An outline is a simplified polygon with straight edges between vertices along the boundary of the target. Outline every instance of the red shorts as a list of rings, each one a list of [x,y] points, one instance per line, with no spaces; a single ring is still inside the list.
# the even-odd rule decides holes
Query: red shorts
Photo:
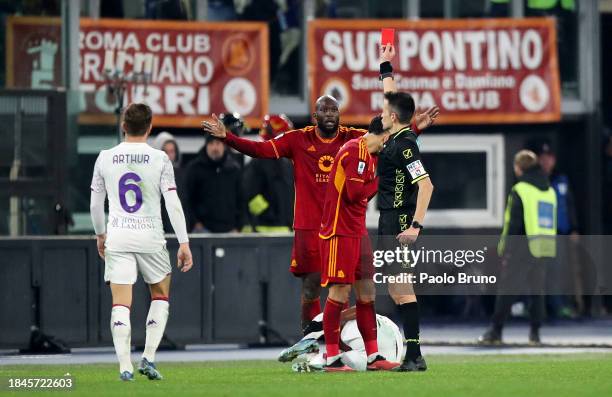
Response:
[[[299,277],[309,273],[321,273],[321,259],[319,251],[319,230],[295,230],[291,261],[290,270],[294,275]]]
[[[368,234],[360,237],[334,236],[328,239],[320,239],[320,247],[322,262],[321,285],[326,287],[329,283],[348,284],[352,284],[357,280],[367,279],[372,278],[374,269],[372,252],[370,240]]]

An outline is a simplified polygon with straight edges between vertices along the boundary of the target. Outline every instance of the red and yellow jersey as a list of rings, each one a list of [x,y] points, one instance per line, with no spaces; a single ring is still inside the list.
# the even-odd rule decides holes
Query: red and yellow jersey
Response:
[[[330,181],[327,187],[319,236],[325,240],[334,236],[361,236],[367,233],[365,223],[368,200],[376,193],[378,183],[375,173],[377,158],[368,152],[365,138],[361,137],[350,141],[342,147],[336,156],[330,175]]]
[[[294,229],[318,230],[320,226],[324,197],[330,173],[334,165],[336,155],[341,147],[350,140],[365,135],[366,130],[340,126],[337,134],[334,138],[326,139],[319,136],[315,126],[309,126],[304,128],[287,132],[273,139],[263,142],[258,142],[240,138],[232,134],[227,134],[226,143],[231,147],[251,157],[266,158],[277,158],[284,157],[292,159],[294,167],[295,203]]]

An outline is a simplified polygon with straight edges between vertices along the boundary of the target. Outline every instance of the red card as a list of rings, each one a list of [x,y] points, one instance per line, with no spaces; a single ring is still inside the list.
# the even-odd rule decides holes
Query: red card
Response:
[[[381,45],[384,46],[388,44],[390,44],[394,45],[394,37],[395,29],[391,28],[385,28],[381,29]]]

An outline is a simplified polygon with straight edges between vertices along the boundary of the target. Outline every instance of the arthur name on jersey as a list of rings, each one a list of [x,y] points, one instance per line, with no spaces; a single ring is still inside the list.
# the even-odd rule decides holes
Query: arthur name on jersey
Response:
[[[112,164],[149,164],[150,158],[149,154],[114,154],[112,160]]]

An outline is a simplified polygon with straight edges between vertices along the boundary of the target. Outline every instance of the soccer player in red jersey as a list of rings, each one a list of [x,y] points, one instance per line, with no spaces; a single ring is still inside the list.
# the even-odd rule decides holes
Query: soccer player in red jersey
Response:
[[[302,278],[302,327],[306,326],[321,311],[320,302],[320,279],[321,265],[318,244],[318,236],[321,219],[323,200],[330,172],[334,163],[334,158],[341,146],[350,140],[364,135],[366,130],[339,126],[339,110],[337,101],[332,96],[321,96],[316,103],[316,111],[313,115],[317,125],[287,132],[274,139],[263,142],[258,142],[240,138],[226,131],[219,123],[214,115],[216,123],[203,123],[203,129],[213,135],[223,138],[229,146],[249,156],[259,158],[277,158],[286,157],[292,159],[294,167],[295,202],[294,229],[295,233],[290,270],[295,276]]]
[[[353,370],[342,362],[339,347],[341,311],[348,300],[352,285],[355,285],[357,326],[365,344],[368,370],[390,370],[399,367],[400,363],[391,363],[378,353],[376,318],[374,306],[373,262],[370,242],[365,223],[368,200],[376,194],[378,186],[378,180],[375,173],[376,163],[375,155],[380,151],[388,134],[383,131],[381,117],[377,116],[371,122],[368,134],[364,136],[350,141],[343,146],[336,156],[331,172],[324,203],[323,216],[320,231],[320,250],[322,258],[322,285],[330,288],[323,316],[323,326],[325,338],[327,359],[326,371],[332,372]]]
[[[290,270],[296,276],[302,278],[302,330],[317,315],[321,312],[320,297],[321,258],[319,253],[318,238],[326,187],[335,157],[340,147],[350,140],[364,135],[366,130],[341,126],[338,103],[332,96],[326,95],[317,99],[312,117],[316,121],[316,125],[287,132],[271,140],[260,142],[242,138],[228,132],[214,113],[213,122],[206,121],[201,124],[204,131],[225,140],[226,144],[242,153],[252,157],[277,159],[283,157],[292,159],[294,167],[295,201],[294,229],[295,233]],[[416,116],[413,125],[413,130],[418,131],[427,127],[434,108]]]

